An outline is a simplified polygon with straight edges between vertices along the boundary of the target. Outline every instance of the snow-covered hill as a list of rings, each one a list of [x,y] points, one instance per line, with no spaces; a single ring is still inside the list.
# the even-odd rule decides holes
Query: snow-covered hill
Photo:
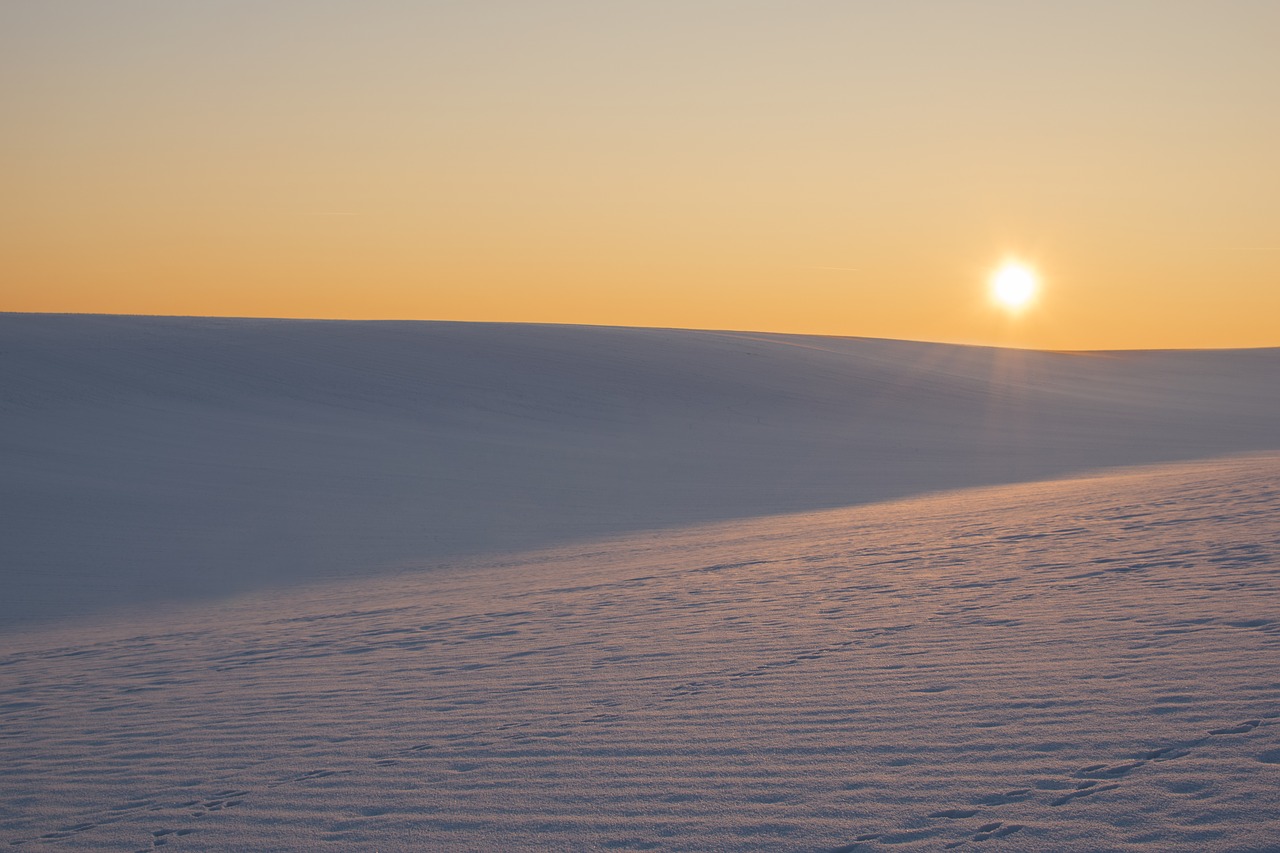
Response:
[[[235,602],[193,604],[93,629],[48,627],[10,633],[0,663],[0,839],[24,850],[325,850],[1008,851],[1186,853],[1276,851],[1280,829],[1280,454],[911,498],[900,502],[643,534],[442,570],[316,585]]]
[[[1016,351],[892,341],[646,329],[400,322],[334,322],[2,314],[0,323],[0,507],[6,530],[0,541],[0,627],[331,578],[343,578],[625,532],[865,503],[936,490],[1045,478],[1075,471],[1280,447],[1280,350],[1066,354]]]

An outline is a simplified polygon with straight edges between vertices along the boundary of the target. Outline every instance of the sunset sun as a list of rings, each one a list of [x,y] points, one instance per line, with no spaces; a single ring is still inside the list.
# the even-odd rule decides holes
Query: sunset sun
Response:
[[[1007,261],[994,271],[989,279],[992,298],[999,305],[1007,310],[1016,311],[1023,309],[1035,298],[1039,283],[1038,276],[1034,269],[1018,261]]]

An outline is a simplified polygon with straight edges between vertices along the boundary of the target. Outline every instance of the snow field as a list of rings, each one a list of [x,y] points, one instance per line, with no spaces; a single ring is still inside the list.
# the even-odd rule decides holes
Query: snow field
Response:
[[[1274,849],[1280,834],[1280,456],[1261,455],[947,493],[873,505],[637,534],[394,575],[155,609],[147,617],[10,631],[0,661],[0,838],[24,849],[857,850],[1256,851]]]

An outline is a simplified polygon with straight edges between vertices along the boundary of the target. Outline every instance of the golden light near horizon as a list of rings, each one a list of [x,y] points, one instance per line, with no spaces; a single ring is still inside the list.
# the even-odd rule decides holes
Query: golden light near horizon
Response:
[[[1275,200],[1280,197],[1280,76],[1273,72],[1280,3],[1023,3],[615,3],[568,0],[494,0],[490,3],[306,3],[155,3],[149,0],[0,1],[0,82],[7,134],[0,134],[0,303],[1,311],[524,322],[699,328],[1005,344],[1052,349],[1280,346],[1280,237]],[[1030,295],[996,302],[989,276],[1016,252],[1046,275]]]
[[[1039,286],[1039,276],[1033,268],[1017,260],[1007,260],[991,274],[989,281],[992,299],[1000,306],[1008,311],[1015,312],[1025,309],[1034,299]]]

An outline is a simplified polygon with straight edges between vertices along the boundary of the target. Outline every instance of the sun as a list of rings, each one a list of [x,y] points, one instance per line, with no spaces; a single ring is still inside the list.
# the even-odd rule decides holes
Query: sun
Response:
[[[993,300],[1007,310],[1016,311],[1023,309],[1034,299],[1040,281],[1034,269],[1016,260],[1011,260],[1006,262],[993,272],[989,280]]]

